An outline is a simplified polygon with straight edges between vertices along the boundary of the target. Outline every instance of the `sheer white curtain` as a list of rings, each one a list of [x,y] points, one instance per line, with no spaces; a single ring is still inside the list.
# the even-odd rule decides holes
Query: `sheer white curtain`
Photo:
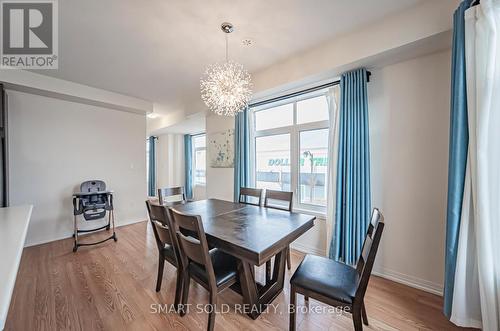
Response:
[[[460,325],[480,327],[479,319],[484,330],[500,330],[500,0],[482,0],[480,4],[467,10],[465,18],[466,22],[465,31],[469,133],[469,149],[463,208],[457,259],[453,305],[452,321]]]
[[[330,247],[333,231],[335,218],[336,198],[336,189],[337,167],[339,135],[338,136],[339,118],[338,104],[339,96],[339,90],[338,86],[329,89],[327,96],[329,111],[329,125],[328,158],[327,197],[326,243],[326,255],[329,256]]]

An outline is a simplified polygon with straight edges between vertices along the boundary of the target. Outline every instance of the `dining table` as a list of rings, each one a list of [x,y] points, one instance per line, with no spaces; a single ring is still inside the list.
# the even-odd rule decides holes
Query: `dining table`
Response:
[[[248,308],[244,310],[252,319],[256,319],[282,291],[284,287],[286,262],[286,254],[291,243],[314,226],[315,216],[272,208],[216,199],[205,199],[207,200],[190,201],[185,203],[172,205],[171,208],[183,213],[201,216],[202,221],[209,245],[234,256],[239,259],[238,266],[239,281],[231,288],[243,296],[244,303]],[[261,266],[274,257],[275,259],[270,281],[264,284],[259,283],[255,278],[254,266]]]

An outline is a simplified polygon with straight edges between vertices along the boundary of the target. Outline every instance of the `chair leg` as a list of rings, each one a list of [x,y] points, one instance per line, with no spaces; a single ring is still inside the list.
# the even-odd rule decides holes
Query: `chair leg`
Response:
[[[164,264],[165,260],[162,254],[160,252],[159,256],[158,271],[156,287],[156,292],[159,292],[161,288],[163,273],[164,268]]]
[[[271,264],[271,260],[267,260],[265,268],[266,284],[269,284],[271,281],[271,276],[272,270],[271,272],[272,267]]]
[[[361,331],[363,330],[363,326],[361,314],[361,308],[355,308],[353,307],[352,315],[354,326],[354,330],[357,331]]]
[[[288,247],[287,250],[287,266],[288,270],[291,270],[291,260],[290,251],[290,247]]]
[[[296,292],[294,286],[291,286],[290,291],[290,296],[289,319],[289,331],[295,331],[296,329]]]
[[[183,282],[182,280],[183,285],[183,289],[182,293],[181,302],[182,307],[180,311],[180,315],[183,316],[187,313],[187,303],[189,292],[190,282],[190,278],[188,273],[186,269],[183,272]]]
[[[368,326],[369,324],[368,320],[365,306],[364,301],[362,304],[362,310],[361,308],[362,315],[362,319],[364,324]]]
[[[209,298],[209,303],[211,306],[211,310],[209,314],[207,330],[210,331],[214,331],[216,312],[217,295],[216,291],[210,291]]]
[[[77,218],[75,214],[74,216],[74,235],[73,233],[74,243],[73,252],[76,252],[78,248],[78,235]]]
[[[177,272],[176,286],[175,299],[174,304],[176,311],[181,311],[182,307],[180,305],[182,299],[183,285],[183,278],[180,267],[179,269],[178,267]]]

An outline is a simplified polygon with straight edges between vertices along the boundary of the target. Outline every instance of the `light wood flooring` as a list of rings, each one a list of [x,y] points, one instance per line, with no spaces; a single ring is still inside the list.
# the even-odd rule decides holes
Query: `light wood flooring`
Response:
[[[206,330],[207,314],[192,309],[186,316],[182,317],[175,313],[154,313],[159,304],[170,304],[174,302],[175,279],[175,268],[166,263],[161,293],[155,293],[158,253],[150,225],[146,221],[117,228],[118,242],[109,241],[98,246],[80,247],[77,253],[72,253],[72,239],[67,239],[28,248],[24,250],[5,329],[10,331],[47,330]],[[364,330],[459,330],[442,315],[442,301],[441,297],[373,276],[370,281],[365,300],[370,326]],[[288,330],[288,318],[289,288],[287,284],[283,293],[273,302],[275,306],[256,320],[234,311],[217,314],[215,330]],[[321,311],[323,305],[311,299],[311,307],[320,311],[297,314],[298,330],[353,330],[352,321],[349,314],[340,315]],[[208,293],[192,281],[188,303],[208,303]],[[227,289],[220,298],[218,304],[230,304],[232,308],[242,303],[240,295]],[[292,251],[292,271],[287,273],[286,283],[303,257],[302,253]],[[257,271],[258,279],[263,279],[263,268]],[[303,297],[299,295],[297,304],[304,305]],[[91,235],[93,239],[101,237],[103,233]]]

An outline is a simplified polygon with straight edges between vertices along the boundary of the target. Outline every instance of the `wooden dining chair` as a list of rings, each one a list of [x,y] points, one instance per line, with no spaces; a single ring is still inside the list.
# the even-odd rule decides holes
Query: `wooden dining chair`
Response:
[[[172,227],[166,207],[161,205],[155,204],[148,200],[146,200],[146,204],[150,220],[155,238],[158,248],[159,255],[158,272],[156,286],[156,292],[159,292],[161,288],[165,260],[177,268],[176,292],[175,297],[175,307],[178,307],[180,302],[182,286],[181,285],[182,277],[180,274],[179,261],[180,259],[174,243],[174,233],[171,231]]]
[[[168,202],[169,203],[184,203],[187,201],[184,187],[180,186],[181,187],[158,188],[158,195],[159,203],[162,205]],[[175,199],[171,199],[167,202],[167,198],[173,198],[171,197],[175,197]]]
[[[351,312],[355,330],[359,331],[363,330],[363,323],[368,326],[368,320],[364,303],[364,297],[367,287],[384,227],[383,216],[375,207],[372,214],[371,221],[363,245],[361,254],[355,267],[320,256],[307,255],[297,269],[290,281],[291,286],[290,297],[290,323],[289,330],[294,331],[296,327],[296,293],[303,294],[307,303],[310,297],[335,307],[342,307]]]
[[[262,200],[262,189],[248,188],[242,188],[244,187],[240,188],[239,199],[239,203],[249,204],[250,205],[261,206]],[[255,198],[259,201],[257,202],[253,202],[249,199],[247,198],[251,197]]]
[[[265,207],[270,208],[278,209],[292,212],[293,202],[293,192],[281,191],[270,190],[266,190],[265,194],[264,205]]]
[[[209,303],[212,307],[208,320],[207,330],[213,331],[215,323],[217,294],[236,283],[238,278],[238,259],[217,249],[209,250],[207,239],[205,234],[201,217],[196,215],[190,215],[179,212],[173,208],[169,208],[170,213],[176,235],[176,245],[178,245],[182,271],[182,285],[183,289],[181,299],[181,307],[186,307],[189,293],[190,281],[192,279],[209,291]],[[185,315],[186,309],[180,308],[181,317]],[[194,233],[197,237],[187,236],[183,233]]]
[[[281,191],[270,190],[266,190],[265,195],[264,203],[264,207],[268,208],[272,208],[291,212],[293,204],[293,192]],[[271,260],[266,262],[266,283],[270,282],[271,276]],[[287,267],[289,271],[291,268],[291,263],[290,248],[288,246],[286,255],[287,263]]]

